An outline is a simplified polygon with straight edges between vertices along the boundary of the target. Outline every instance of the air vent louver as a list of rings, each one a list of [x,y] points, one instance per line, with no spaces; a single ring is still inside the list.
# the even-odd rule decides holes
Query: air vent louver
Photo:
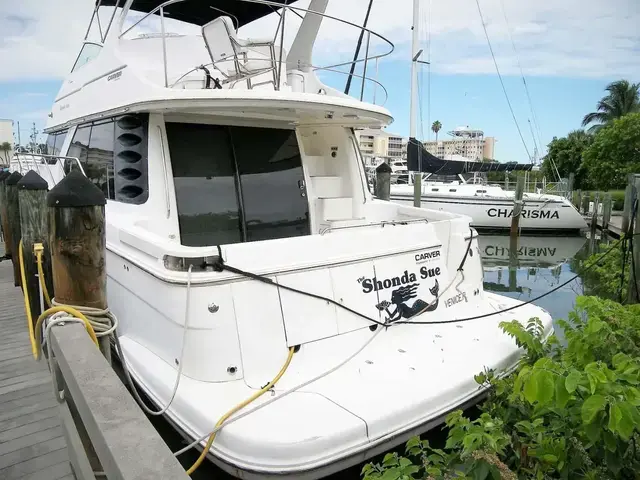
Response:
[[[116,120],[115,162],[114,169],[117,174],[114,179],[115,183],[116,200],[124,203],[141,204],[148,199],[148,161],[147,157],[148,139],[148,114],[124,115]]]

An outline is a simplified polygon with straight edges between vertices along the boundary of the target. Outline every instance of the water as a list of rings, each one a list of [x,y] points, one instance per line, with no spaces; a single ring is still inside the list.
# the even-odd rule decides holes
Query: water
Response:
[[[509,237],[502,235],[480,235],[479,244],[484,270],[484,289],[524,301],[528,301],[541,295],[576,276],[576,267],[593,252],[598,250],[599,241],[591,241],[584,237],[525,236],[520,238],[517,261],[510,260],[509,249]],[[550,312],[554,320],[565,319],[574,306],[576,297],[583,294],[584,286],[580,277],[534,303]],[[171,449],[176,452],[187,444],[163,419],[153,418],[152,421]],[[233,478],[207,461],[191,477],[197,480],[222,479]],[[331,480],[358,480],[362,465],[358,465],[331,476]],[[437,428],[426,435],[433,445],[443,446],[447,435],[441,429]],[[186,469],[197,459],[199,453],[193,450],[179,457]],[[556,325],[556,331],[561,339],[563,334]],[[396,451],[402,452],[405,446],[401,445]]]

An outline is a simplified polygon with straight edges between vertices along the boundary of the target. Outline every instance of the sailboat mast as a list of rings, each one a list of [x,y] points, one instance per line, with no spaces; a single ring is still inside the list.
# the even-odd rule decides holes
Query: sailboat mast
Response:
[[[420,56],[419,47],[419,0],[413,0],[412,42],[411,80],[410,119],[410,138],[417,139],[418,94],[418,57]],[[414,206],[421,207],[421,179],[422,175],[419,170],[414,176]]]
[[[411,74],[410,127],[410,137],[416,138],[417,124],[417,110],[418,96],[418,71],[419,37],[419,0],[413,0],[413,12],[412,35],[412,51]]]

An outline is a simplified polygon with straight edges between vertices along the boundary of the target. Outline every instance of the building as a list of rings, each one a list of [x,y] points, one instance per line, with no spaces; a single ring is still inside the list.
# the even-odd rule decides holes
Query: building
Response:
[[[463,127],[458,127],[447,134],[452,138],[443,140],[424,142],[426,150],[437,157],[445,159],[455,156],[461,156],[474,161],[481,161],[485,158],[494,160],[495,141],[495,137],[485,137],[483,130],[472,129],[468,126]]]
[[[365,129],[356,131],[361,153],[364,159],[365,165],[374,167],[385,161],[388,163],[394,160],[401,160],[406,158],[406,151],[407,139],[401,136],[389,133],[384,130],[378,129]]]
[[[9,165],[11,157],[13,156],[14,139],[13,136],[13,120],[0,119],[0,165]]]

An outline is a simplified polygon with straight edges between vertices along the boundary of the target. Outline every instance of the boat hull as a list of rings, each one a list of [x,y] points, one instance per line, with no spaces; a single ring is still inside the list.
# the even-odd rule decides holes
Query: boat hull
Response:
[[[474,228],[484,230],[508,230],[511,225],[514,205],[512,198],[470,197],[451,197],[422,195],[421,200],[421,208],[442,211],[471,217],[471,224]],[[522,231],[539,232],[577,232],[587,227],[585,220],[568,200],[531,200],[525,199],[519,227]],[[395,193],[392,191],[391,200],[404,205],[413,205],[413,195]]]
[[[487,367],[503,373],[514,368],[522,353],[510,337],[501,332],[498,323],[516,318],[524,324],[532,317],[541,317],[547,336],[552,330],[551,318],[545,311],[530,304],[511,311],[459,324],[435,325],[397,325],[372,331],[366,323],[350,332],[303,344],[294,357],[290,368],[274,390],[247,408],[255,407],[274,397],[284,397],[220,431],[208,455],[213,462],[231,474],[241,478],[286,477],[300,479],[319,478],[360,463],[440,424],[450,411],[472,405],[485,393],[475,382],[472,376]],[[239,297],[235,303],[234,337],[227,335],[230,326],[224,318],[202,314],[189,325],[185,358],[178,357],[184,328],[177,313],[185,300],[186,286],[164,281],[111,251],[107,252],[109,304],[122,323],[121,340],[127,366],[143,392],[159,407],[165,406],[171,395],[179,361],[185,362],[178,392],[165,417],[190,441],[210,431],[222,413],[249,396],[270,380],[286,357],[286,338],[275,341],[272,334],[260,328],[278,323],[256,313],[250,334],[241,313],[244,308],[268,311],[270,286],[253,285],[254,293],[262,293],[260,305],[250,305],[249,297]],[[502,310],[522,303],[461,284],[462,295],[453,291],[443,296],[436,317],[426,313],[416,318],[420,321],[458,319]],[[213,301],[224,311],[220,286],[201,284],[191,292],[194,313],[202,310],[197,306]],[[284,392],[346,361],[337,370],[289,395]],[[476,277],[478,245],[474,240],[467,277]],[[253,367],[267,363],[273,365],[254,374]],[[264,356],[275,349],[275,358]],[[238,367],[231,375],[229,366]]]

